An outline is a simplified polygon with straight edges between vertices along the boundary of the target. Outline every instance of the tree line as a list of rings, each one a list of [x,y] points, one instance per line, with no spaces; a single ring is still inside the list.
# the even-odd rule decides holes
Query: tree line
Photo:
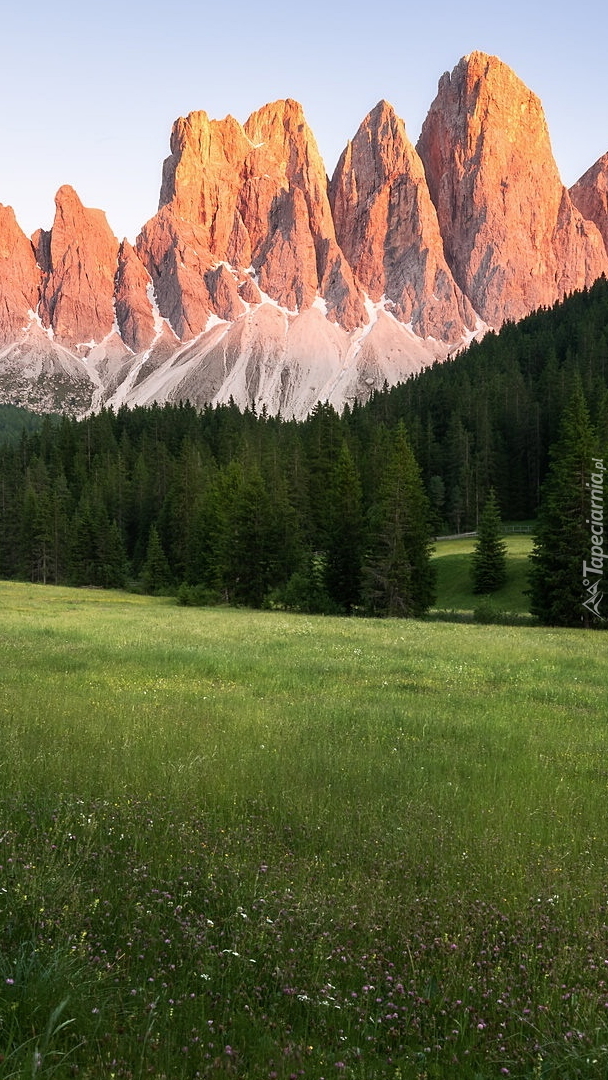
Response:
[[[535,519],[540,502],[542,485],[550,466],[550,449],[558,437],[561,419],[570,399],[575,382],[579,378],[593,427],[602,427],[607,409],[608,365],[608,282],[602,277],[589,289],[574,294],[551,308],[542,309],[515,324],[507,322],[499,333],[489,333],[479,342],[473,342],[465,353],[446,363],[438,363],[375,398],[362,409],[368,423],[393,422],[398,418],[405,423],[435,513],[451,533],[475,529],[490,488],[494,488],[504,520],[517,521]]]
[[[420,615],[434,602],[434,582],[430,552],[433,535],[476,529],[491,491],[504,521],[537,517],[562,421],[576,385],[598,448],[608,426],[608,284],[602,278],[592,288],[484,338],[462,354],[338,413],[321,402],[304,422],[238,410],[234,404],[196,409],[188,403],[104,411],[79,421],[69,417],[45,417],[35,430],[12,431],[0,444],[0,576],[60,584],[139,587],[151,592],[178,592],[183,602],[227,602],[256,606],[274,602],[297,610],[384,615]]]
[[[380,426],[364,446],[329,405],[318,405],[304,425],[239,411],[233,404],[199,411],[186,404],[102,411],[83,420],[45,420],[38,431],[0,450],[0,575],[39,582],[122,587],[130,581],[154,593],[179,590],[184,602],[227,602],[258,607],[271,600],[299,610],[401,615],[422,614],[434,600],[430,551],[431,527],[428,500],[404,425]]]

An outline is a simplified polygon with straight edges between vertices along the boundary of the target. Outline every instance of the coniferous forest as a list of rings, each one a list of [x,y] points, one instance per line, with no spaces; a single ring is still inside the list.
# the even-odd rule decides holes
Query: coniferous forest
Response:
[[[19,423],[10,409],[0,419],[0,576],[46,583],[140,588],[153,593],[174,592],[186,603],[226,602],[257,607],[272,602],[298,610],[381,615],[420,615],[434,602],[434,584],[429,550],[434,535],[475,529],[492,488],[503,521],[536,518],[553,445],[575,384],[581,387],[598,448],[608,442],[608,283],[602,278],[591,288],[472,344],[466,352],[339,414],[321,402],[305,421],[240,411],[232,404],[197,410],[188,403],[102,412],[79,421],[66,417],[44,417],[34,430]]]

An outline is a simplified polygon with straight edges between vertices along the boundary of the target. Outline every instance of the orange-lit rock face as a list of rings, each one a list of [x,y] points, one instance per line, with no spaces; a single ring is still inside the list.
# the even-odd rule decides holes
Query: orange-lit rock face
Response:
[[[561,182],[553,157],[541,102],[502,61],[481,53],[472,53],[440,80],[438,92],[423,126],[418,149],[424,165],[430,193],[436,207],[447,260],[456,281],[481,316],[496,327],[506,319],[518,319],[540,305],[551,304],[567,292],[590,284],[608,266],[604,247],[596,227],[584,221]]]
[[[151,279],[131,245],[125,240],[120,246],[115,288],[115,304],[116,318],[122,339],[127,346],[135,353],[143,351],[150,347],[156,335],[156,328],[149,293]]]
[[[0,343],[9,343],[15,340],[29,324],[31,311],[35,312],[38,306],[41,273],[36,261],[34,247],[17,224],[12,207],[0,206]]]
[[[327,178],[319,152],[300,105],[290,99],[266,105],[251,116],[243,127],[230,116],[222,121],[210,121],[204,112],[193,113],[175,123],[171,142],[172,156],[165,161],[160,206],[170,208],[174,217],[198,227],[199,250],[206,249],[214,260],[226,262],[239,271],[253,267],[263,291],[287,309],[310,307],[319,292],[327,302],[328,316],[351,328],[367,321],[361,293],[337,244],[327,192]],[[137,246],[147,259],[157,225],[154,218],[146,227],[145,240]],[[166,283],[157,280],[162,302]]]
[[[44,326],[52,327],[56,341],[69,346],[101,340],[112,331],[114,323],[114,283],[118,262],[118,243],[101,210],[84,208],[74,189],[65,185],[58,192],[56,198],[56,212],[48,246],[49,270],[43,288],[40,311]]]
[[[580,212],[584,218],[594,222],[602,236],[608,252],[608,153],[606,153],[584,174],[570,190],[569,194],[574,205]]]
[[[384,297],[390,302],[390,308],[401,321],[412,324],[414,331],[422,337],[432,336],[446,341],[458,339],[475,324],[474,311],[455,283],[445,260],[436,211],[429,194],[422,162],[406,135],[405,126],[388,103],[381,101],[365,119],[342,155],[331,182],[330,194],[338,241],[358,278],[374,302]]]
[[[210,120],[203,110],[177,120],[173,127],[171,138],[171,155],[164,163],[159,209],[169,205],[175,216],[199,227],[201,240],[212,255],[219,259],[227,259],[229,248],[233,248],[236,261],[249,265],[250,257],[246,238],[240,227],[237,208],[243,162],[250,148],[250,144],[241,125],[230,116],[221,121]]]
[[[519,318],[608,273],[608,153],[569,192],[563,187],[554,161],[541,104],[508,67],[496,58],[473,52],[442,78],[416,148],[409,142],[404,123],[383,100],[367,116],[343,152],[330,184],[302,107],[290,98],[263,106],[242,125],[232,117],[212,121],[205,112],[194,112],[174,123],[157,214],[143,226],[135,248],[115,238],[102,212],[85,208],[71,187],[59,189],[53,228],[25,238],[10,208],[0,207],[0,398],[12,401],[16,386],[25,404],[29,378],[39,407],[53,408],[53,384],[72,385],[78,407],[169,400],[231,400],[301,416],[320,399],[342,406],[445,356],[469,339],[472,331]]]
[[[205,281],[205,275],[213,266],[214,260],[206,244],[208,238],[206,229],[182,219],[174,214],[171,205],[166,205],[144,228],[137,240],[137,252],[153,282],[161,315],[168,319],[177,337],[184,342],[204,331],[213,309]]]

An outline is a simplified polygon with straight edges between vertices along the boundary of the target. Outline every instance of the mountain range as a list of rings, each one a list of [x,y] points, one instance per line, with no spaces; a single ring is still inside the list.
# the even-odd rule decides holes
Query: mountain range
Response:
[[[379,101],[347,144],[330,180],[300,104],[289,99],[265,105],[242,125],[230,116],[218,121],[199,110],[175,121],[163,170],[158,213],[143,226],[134,246],[115,237],[102,211],[84,207],[71,186],[58,190],[53,226],[26,237],[10,207],[0,206],[0,400],[42,411],[65,411],[80,415],[102,407],[186,400],[198,405],[229,401],[300,419],[321,399],[340,408],[459,350],[477,336],[586,287],[608,271],[608,153],[595,163],[570,190],[561,183],[540,101],[500,59],[475,51],[442,77],[415,147],[390,103]]]

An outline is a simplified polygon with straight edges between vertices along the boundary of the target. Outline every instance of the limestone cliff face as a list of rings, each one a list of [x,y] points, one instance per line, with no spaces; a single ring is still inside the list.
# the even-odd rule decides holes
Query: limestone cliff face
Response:
[[[440,80],[438,93],[425,121],[417,148],[423,162],[431,196],[436,207],[446,256],[455,280],[488,324],[499,326],[506,319],[518,319],[541,305],[550,305],[570,290],[587,286],[608,267],[605,248],[596,227],[582,218],[559,178],[540,101],[502,61],[482,53],[471,53]]]
[[[12,207],[0,206],[0,343],[10,343],[18,339],[30,323],[30,312],[35,312],[38,306],[41,272],[37,264],[34,247],[17,224]]]
[[[153,282],[161,315],[168,319],[179,340],[188,340],[204,331],[212,310],[211,303],[204,279],[207,272],[213,265],[214,259],[207,245],[208,234],[205,228],[180,218],[169,203],[161,209],[153,219],[145,225],[137,241],[137,252]]]
[[[348,330],[367,322],[362,293],[353,276],[352,270],[337,243],[329,198],[326,172],[313,135],[305,120],[302,108],[297,102],[288,99],[267,106],[252,114],[244,127],[255,149],[246,164],[246,186],[242,203],[243,218],[249,234],[253,236],[252,260],[262,279],[269,283],[280,268],[288,247],[291,269],[284,275],[283,290],[287,287],[293,295],[302,294],[303,300],[297,308],[307,308],[312,304],[317,290],[326,303],[328,317]],[[258,214],[250,212],[257,203]],[[260,237],[260,226],[266,237]]]
[[[175,121],[171,136],[171,155],[164,162],[159,208],[170,206],[175,216],[200,228],[200,243],[218,260],[228,260],[232,255],[234,262],[248,266],[251,260],[237,211],[237,202],[241,184],[242,165],[251,147],[241,124],[230,116],[220,121],[210,120],[206,112],[197,111]]]
[[[455,283],[445,259],[436,211],[429,194],[422,162],[406,135],[405,125],[387,102],[381,101],[367,116],[341,156],[331,182],[330,195],[338,241],[356,275],[374,302],[386,297],[391,309],[401,321],[411,324],[419,336],[456,341],[475,326],[475,315],[469,302]]]
[[[118,265],[115,283],[115,307],[116,319],[123,342],[135,353],[149,349],[157,333],[150,295],[152,284],[150,277],[130,244],[125,239],[120,246],[118,257]]]
[[[114,304],[114,281],[118,265],[118,242],[111,230],[102,211],[85,208],[73,188],[64,185],[55,196],[56,212],[48,244],[42,245],[48,265],[41,296],[40,313],[44,326],[52,328],[55,339],[62,344],[72,347],[93,341],[98,342],[111,333],[115,323]]]
[[[606,153],[585,173],[569,191],[572,202],[584,218],[594,222],[601,234],[608,252],[608,153]]]
[[[287,98],[262,107],[243,124],[229,116],[217,122],[200,110],[176,121],[163,171],[158,213],[142,228],[135,247],[114,237],[102,211],[85,208],[71,187],[59,189],[53,226],[26,239],[9,208],[0,206],[0,398],[44,409],[67,408],[80,412],[103,405],[170,400],[228,401],[302,417],[320,399],[340,407],[449,354],[489,326],[521,317],[608,273],[608,153],[568,192],[559,179],[540,101],[500,59],[473,52],[442,78],[415,150],[403,122],[383,100],[364,119],[342,155],[330,184],[313,135],[299,103]]]
[[[231,117],[211,122],[205,112],[194,113],[175,122],[171,142],[172,153],[164,165],[159,214],[146,225],[136,247],[153,278],[161,307],[181,338],[200,332],[203,313],[211,310],[207,273],[220,263],[227,263],[236,273],[236,281],[243,283],[248,271],[258,279],[260,289],[288,310],[307,309],[319,294],[326,300],[328,316],[350,329],[367,321],[362,294],[337,244],[327,192],[327,177],[313,136],[299,104],[288,99],[268,105],[253,114],[243,127]],[[167,263],[167,215],[171,215],[172,245],[188,249],[198,276],[198,317],[192,317],[196,303],[192,283],[177,272],[188,265],[188,260]],[[227,308],[224,294],[224,310],[238,310],[236,295]]]

